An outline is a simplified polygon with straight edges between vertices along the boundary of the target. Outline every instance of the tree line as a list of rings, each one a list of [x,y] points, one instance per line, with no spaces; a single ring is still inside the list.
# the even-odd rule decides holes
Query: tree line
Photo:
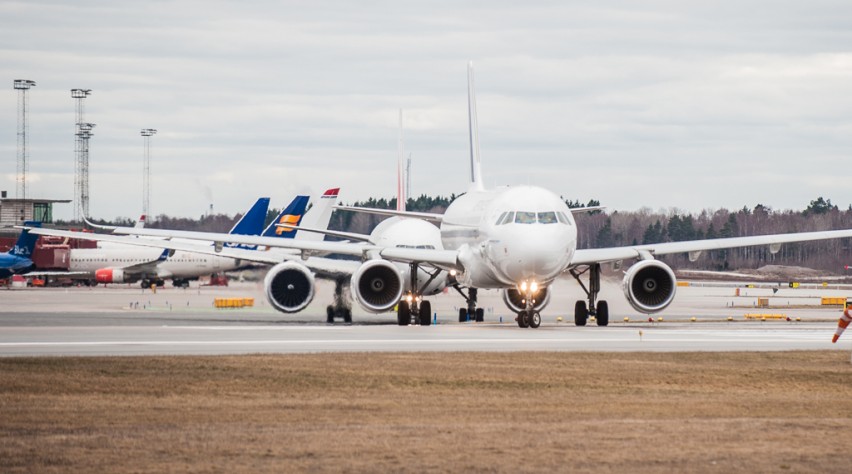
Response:
[[[842,211],[828,199],[817,197],[805,209],[777,211],[761,204],[736,210],[720,209],[707,209],[697,213],[689,213],[674,209],[653,211],[647,208],[634,211],[591,211],[574,214],[578,226],[578,248],[595,248],[797,232],[805,232],[852,228],[852,206]],[[659,258],[675,268],[714,270],[757,268],[770,264],[803,266],[842,274],[845,264],[852,264],[852,239],[836,239],[824,241],[782,245],[778,253],[772,254],[767,246],[704,252],[695,262],[690,262],[687,255],[670,255]],[[161,215],[148,226],[155,228],[217,232],[226,232],[241,215],[206,214],[197,219],[173,217]],[[375,215],[334,210],[329,229],[367,234],[385,217]],[[442,213],[459,195],[429,196],[422,193],[419,197],[407,199],[406,210],[419,212]],[[396,209],[396,198],[371,198],[364,201],[351,202],[350,206],[387,209]],[[572,208],[600,206],[599,200],[591,199],[585,203],[579,200],[564,200]],[[112,222],[100,221],[96,223],[110,225],[133,225],[130,219],[118,219]],[[269,209],[266,222],[270,223],[278,213],[279,209]]]

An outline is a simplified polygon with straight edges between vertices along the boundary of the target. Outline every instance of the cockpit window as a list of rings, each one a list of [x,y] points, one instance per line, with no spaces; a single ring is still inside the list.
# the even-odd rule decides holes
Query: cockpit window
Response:
[[[503,213],[500,218],[497,222],[496,225],[504,225],[512,222],[514,218],[514,212],[511,211]]]
[[[557,212],[557,217],[560,223],[568,225],[572,225],[570,220],[564,212]]]
[[[536,212],[520,212],[516,212],[514,223],[522,224],[536,224]]]
[[[501,225],[504,219],[508,213],[508,211],[504,212],[498,217],[498,218],[495,223],[495,225]]]
[[[537,215],[539,223],[544,224],[553,224],[557,223],[557,218],[556,213],[551,211],[552,212],[539,212]]]

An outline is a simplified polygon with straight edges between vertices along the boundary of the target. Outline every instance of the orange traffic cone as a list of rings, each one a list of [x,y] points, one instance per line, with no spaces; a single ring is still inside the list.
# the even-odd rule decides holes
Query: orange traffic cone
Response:
[[[832,339],[832,343],[836,343],[840,336],[841,336],[852,320],[852,316],[850,316],[849,311],[849,306],[844,311],[842,316],[838,321],[838,326],[836,331]]]

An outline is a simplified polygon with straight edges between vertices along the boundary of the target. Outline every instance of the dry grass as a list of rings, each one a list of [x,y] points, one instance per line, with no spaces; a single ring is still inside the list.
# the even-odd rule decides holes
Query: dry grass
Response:
[[[562,353],[346,354],[194,357],[0,359],[0,472],[118,472],[447,471],[505,471],[726,472],[737,471],[848,472],[848,443],[852,428],[852,367],[846,352],[790,352],[786,353],[664,354]]]

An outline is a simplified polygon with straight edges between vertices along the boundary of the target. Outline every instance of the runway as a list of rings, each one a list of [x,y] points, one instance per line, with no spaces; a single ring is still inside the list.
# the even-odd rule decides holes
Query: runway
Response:
[[[852,348],[852,334],[835,345],[830,343],[841,310],[817,306],[821,296],[846,294],[845,290],[783,290],[773,297],[790,308],[765,310],[752,307],[758,296],[773,295],[771,290],[747,289],[734,296],[734,288],[683,288],[672,307],[660,315],[666,321],[650,323],[645,316],[635,314],[611,287],[610,327],[575,327],[568,312],[579,295],[573,286],[561,284],[538,329],[519,329],[496,292],[483,291],[480,300],[486,309],[486,323],[457,323],[456,317],[459,298],[451,294],[433,298],[438,325],[397,327],[394,314],[371,315],[356,308],[353,325],[326,325],[323,306],[330,298],[331,286],[318,286],[319,295],[305,311],[290,316],[268,308],[261,289],[254,283],[223,288],[164,289],[154,294],[134,288],[82,289],[31,289],[0,292],[0,356],[150,355],[407,351],[736,351],[845,350]],[[211,307],[214,296],[254,296],[255,307],[244,310],[217,310]],[[745,321],[743,315],[754,312],[783,313],[793,321]]]
[[[39,326],[5,327],[0,334],[0,356],[158,355],[277,353],[428,351],[600,351],[613,352],[680,351],[765,351],[850,349],[850,343],[830,344],[833,326],[827,323],[742,323],[714,323],[620,324],[605,328],[593,327],[578,328],[567,324],[546,325],[536,330],[519,328],[511,324],[450,324],[427,327],[384,325],[327,326],[323,325],[188,325],[135,326]]]

